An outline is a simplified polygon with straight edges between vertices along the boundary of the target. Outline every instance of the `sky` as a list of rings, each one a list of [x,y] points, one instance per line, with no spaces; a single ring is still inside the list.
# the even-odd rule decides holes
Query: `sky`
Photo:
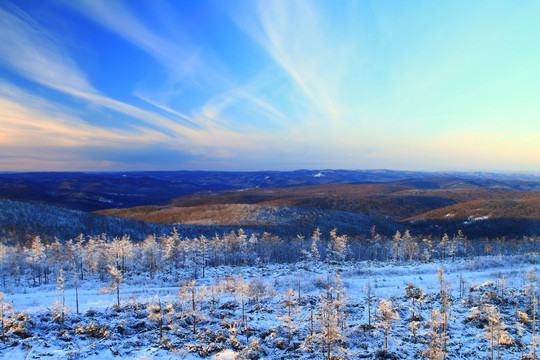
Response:
[[[0,171],[231,170],[369,169],[521,171],[540,172],[540,1],[425,1],[221,0],[217,1],[63,0],[0,1]]]

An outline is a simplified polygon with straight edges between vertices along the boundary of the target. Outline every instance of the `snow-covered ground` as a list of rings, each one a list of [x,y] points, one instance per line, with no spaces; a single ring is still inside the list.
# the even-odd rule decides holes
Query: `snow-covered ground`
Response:
[[[79,314],[75,313],[75,289],[68,275],[65,292],[67,311],[64,324],[52,320],[55,302],[62,297],[55,284],[32,287],[8,287],[4,289],[6,302],[12,304],[16,314],[23,311],[28,315],[17,320],[27,326],[23,334],[8,333],[8,340],[0,346],[0,359],[213,359],[262,358],[267,359],[322,358],[318,335],[323,332],[321,320],[317,321],[323,300],[328,297],[328,287],[338,287],[336,274],[340,274],[346,296],[346,305],[342,309],[341,338],[331,344],[331,354],[345,358],[376,358],[385,356],[402,359],[419,358],[432,345],[430,311],[441,308],[441,284],[437,272],[443,268],[443,282],[449,285],[451,304],[448,316],[446,349],[448,359],[492,358],[489,338],[482,337],[490,323],[481,314],[469,319],[475,306],[490,304],[495,306],[506,326],[510,344],[500,345],[500,359],[518,359],[531,351],[532,321],[526,321],[521,313],[516,326],[516,309],[533,319],[530,294],[537,292],[536,266],[540,257],[531,255],[523,257],[488,257],[433,263],[402,264],[359,262],[339,264],[309,263],[263,265],[256,267],[227,267],[207,268],[205,277],[196,279],[194,295],[187,284],[193,274],[193,269],[184,269],[176,275],[159,274],[152,279],[145,275],[128,275],[120,287],[120,309],[116,308],[116,292],[103,294],[98,291],[108,285],[92,277],[79,283]],[[371,306],[371,325],[379,323],[378,300],[389,299],[400,317],[391,323],[388,354],[382,354],[384,335],[382,329],[369,328],[367,292],[368,278],[374,300]],[[412,322],[411,299],[406,296],[406,286],[411,283],[426,293],[415,335],[411,330]],[[294,316],[294,329],[290,345],[283,315],[287,313],[284,294],[288,288],[293,289],[295,306],[301,307],[299,315]],[[164,306],[171,301],[175,314],[163,314],[163,339],[160,340],[158,321],[149,317],[149,304],[157,305],[158,297]],[[310,345],[310,310],[313,306],[315,320],[313,341]],[[185,299],[178,295],[182,289],[178,284],[184,284]],[[193,297],[197,296],[195,310],[191,309]],[[244,303],[245,318],[242,317],[242,299]],[[193,316],[197,327],[193,333]],[[442,327],[435,331],[442,335]],[[257,300],[254,289],[259,289]],[[245,295],[241,290],[246,283]],[[504,287],[500,284],[504,276]]]

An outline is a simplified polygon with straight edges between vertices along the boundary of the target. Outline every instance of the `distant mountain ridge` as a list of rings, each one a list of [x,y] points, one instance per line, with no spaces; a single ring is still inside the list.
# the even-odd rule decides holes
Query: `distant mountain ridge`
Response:
[[[175,198],[203,191],[215,191],[254,188],[282,188],[317,185],[342,184],[387,184],[424,189],[478,187],[528,191],[540,189],[540,175],[528,174],[472,172],[423,172],[388,170],[298,170],[294,171],[225,172],[221,171],[154,171],[132,172],[43,172],[21,173],[0,173],[0,198],[16,200],[25,200],[40,201],[79,210],[90,211],[112,208],[152,205],[165,205]]]

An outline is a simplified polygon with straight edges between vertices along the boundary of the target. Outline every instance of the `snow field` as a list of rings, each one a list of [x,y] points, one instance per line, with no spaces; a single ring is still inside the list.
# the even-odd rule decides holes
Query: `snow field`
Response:
[[[145,274],[127,276],[120,290],[121,310],[115,309],[116,293],[101,294],[98,290],[109,284],[100,282],[97,277],[91,277],[79,283],[80,315],[75,314],[75,289],[68,275],[65,294],[68,311],[64,325],[52,321],[52,308],[60,296],[54,284],[32,287],[11,287],[4,289],[7,302],[12,303],[16,313],[25,311],[29,316],[27,338],[10,333],[8,342],[0,345],[0,359],[220,359],[253,358],[275,359],[292,358],[319,359],[322,355],[318,345],[305,345],[309,332],[310,307],[319,312],[320,303],[327,293],[327,285],[336,286],[335,274],[340,274],[347,300],[344,309],[343,339],[333,344],[332,354],[339,354],[344,358],[377,358],[382,356],[384,337],[381,329],[369,328],[366,292],[368,277],[374,301],[371,306],[371,324],[377,324],[378,300],[389,299],[400,317],[391,325],[388,356],[401,359],[421,358],[430,343],[430,310],[441,308],[438,269],[444,269],[443,278],[450,286],[449,292],[452,302],[447,325],[447,359],[490,359],[490,342],[481,335],[486,333],[484,319],[468,319],[474,306],[486,303],[497,305],[513,343],[500,346],[500,359],[520,358],[531,351],[532,323],[525,323],[522,336],[514,325],[516,302],[519,310],[532,316],[529,298],[524,293],[528,283],[527,276],[540,259],[537,255],[526,256],[486,257],[434,263],[401,264],[369,262],[351,262],[340,264],[313,263],[281,264],[247,267],[222,266],[207,269],[205,278],[196,278],[196,288],[217,286],[214,304],[208,291],[197,311],[197,332],[192,334],[188,295],[184,306],[187,312],[182,315],[178,284],[188,282],[193,276],[193,269],[183,269],[177,274],[157,274],[153,280]],[[291,287],[296,297],[299,283],[301,296],[299,303],[302,307],[300,316],[294,319],[298,328],[294,331],[291,344],[287,344],[287,336],[284,324],[279,318],[285,311],[283,294]],[[175,302],[175,315],[164,331],[165,341],[160,341],[156,322],[148,319],[147,303],[156,302],[157,295],[163,304]],[[406,286],[411,283],[427,294],[415,336],[411,331],[411,300],[406,297]],[[259,277],[264,290],[257,303],[253,295],[244,295],[244,308],[248,329],[243,326],[241,298],[238,282],[239,274],[247,284]],[[105,336],[94,336],[89,333],[77,333],[77,329],[92,324],[107,330]],[[496,285],[505,275],[505,305],[500,300],[501,286]],[[460,297],[460,278],[464,279],[464,291]]]

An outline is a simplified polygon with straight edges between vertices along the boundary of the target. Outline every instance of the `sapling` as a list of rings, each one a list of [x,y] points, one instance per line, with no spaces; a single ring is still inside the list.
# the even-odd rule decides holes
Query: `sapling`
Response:
[[[491,360],[494,360],[494,348],[496,344],[497,350],[497,359],[499,359],[500,351],[500,344],[509,342],[507,341],[508,336],[505,323],[502,320],[499,310],[493,305],[487,305],[485,308],[485,317],[488,322],[485,326],[486,333],[482,335],[478,335],[484,337],[488,339],[490,343],[490,352]]]
[[[293,333],[298,330],[300,324],[300,320],[301,308],[297,300],[294,299],[294,293],[291,287],[283,294],[284,298],[281,303],[281,305],[283,308],[283,313],[277,316],[278,318],[287,332],[288,338],[288,344],[290,345]]]
[[[384,331],[384,353],[386,354],[388,351],[388,341],[389,333],[393,326],[393,322],[400,319],[399,315],[396,309],[390,301],[382,298],[379,302],[379,313],[377,317],[379,321],[376,325],[377,328],[382,328]]]
[[[443,334],[440,332],[443,326],[441,316],[441,312],[436,309],[431,311],[431,318],[428,324],[432,327],[428,330],[428,334],[431,340],[427,349],[423,351],[423,356],[427,356],[429,360],[441,360],[443,356]]]
[[[60,269],[59,274],[57,280],[57,290],[61,295],[61,302],[57,300],[55,302],[53,311],[54,315],[53,320],[58,321],[62,324],[64,323],[66,310],[65,303],[65,284],[64,273],[62,269]]]
[[[153,302],[148,302],[147,308],[148,316],[148,320],[154,321],[158,323],[160,341],[163,341],[163,329],[164,321],[170,323],[174,314],[174,309],[171,302],[167,303],[166,307],[164,309],[160,298],[156,295],[156,300]]]
[[[123,281],[123,277],[120,272],[116,267],[109,265],[108,266],[108,271],[111,277],[111,283],[107,286],[106,287],[99,290],[100,293],[108,293],[116,291],[117,303],[117,308],[120,309],[120,290],[121,284]]]
[[[366,285],[364,288],[365,294],[366,294],[365,298],[367,302],[368,312],[368,327],[371,328],[371,305],[375,299],[375,298],[372,294],[372,289],[370,281],[370,274],[368,271],[368,275]]]
[[[344,314],[344,310],[347,298],[345,295],[345,289],[342,287],[340,275],[336,275],[335,280],[335,284],[332,286],[327,285],[327,292],[325,296],[319,296],[319,311],[315,318],[316,328],[315,338],[319,340],[322,350],[328,360],[332,357],[332,350],[338,353],[347,353],[347,351],[343,346],[345,339]]]
[[[8,320],[7,313],[11,311],[12,311],[12,307],[10,303],[6,302],[5,295],[4,293],[0,292],[0,312],[1,328],[1,332],[2,342],[5,343],[6,341],[6,324]]]

